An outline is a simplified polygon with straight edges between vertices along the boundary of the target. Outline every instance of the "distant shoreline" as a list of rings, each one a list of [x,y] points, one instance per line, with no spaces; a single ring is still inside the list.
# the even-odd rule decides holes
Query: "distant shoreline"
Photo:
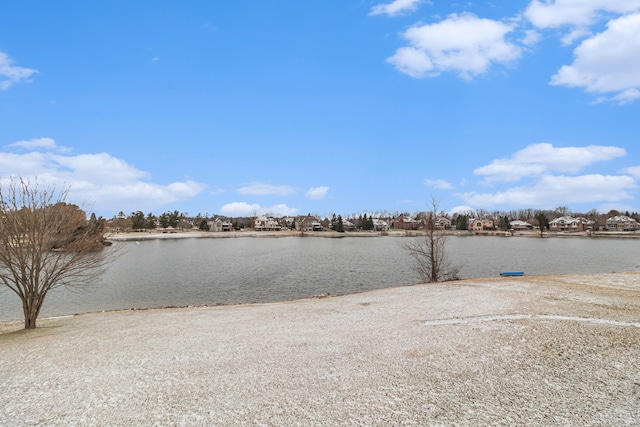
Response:
[[[268,238],[301,237],[342,238],[351,237],[416,237],[425,235],[424,231],[418,230],[365,231],[339,233],[331,231],[319,232],[304,232],[290,230],[274,231],[251,231],[211,232],[198,230],[177,230],[169,232],[154,231],[111,233],[105,233],[105,239],[112,241],[131,241],[192,238]],[[640,232],[604,232],[591,233],[583,232],[546,232],[543,238],[640,238]],[[489,236],[494,237],[506,237],[504,231],[494,231],[472,232],[463,230],[459,231],[446,231],[445,234],[455,237]],[[523,237],[540,238],[539,232],[531,231],[517,231],[512,233],[511,237]]]

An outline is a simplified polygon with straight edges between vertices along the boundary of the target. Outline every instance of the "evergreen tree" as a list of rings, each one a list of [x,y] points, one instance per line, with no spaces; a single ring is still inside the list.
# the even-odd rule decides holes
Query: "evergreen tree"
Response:
[[[145,217],[143,212],[142,211],[138,211],[131,214],[131,221],[132,227],[134,230],[138,230],[146,228],[145,227]]]
[[[455,225],[456,229],[461,230],[468,230],[468,219],[469,219],[468,215],[464,214],[458,214],[455,220]]]
[[[361,229],[366,231],[369,230],[373,230],[374,228],[373,217],[371,216],[368,217],[366,212],[362,218],[360,225]]]
[[[504,217],[500,217],[499,228],[504,231],[506,231],[510,229],[510,222],[508,217],[506,216],[502,216]]]
[[[179,211],[176,210],[172,212],[166,212],[161,215],[158,219],[161,227],[165,228],[169,227],[176,228],[183,216]]]
[[[151,212],[149,213],[148,213],[145,219],[145,224],[144,228],[151,230],[155,229],[157,225],[157,219]]]

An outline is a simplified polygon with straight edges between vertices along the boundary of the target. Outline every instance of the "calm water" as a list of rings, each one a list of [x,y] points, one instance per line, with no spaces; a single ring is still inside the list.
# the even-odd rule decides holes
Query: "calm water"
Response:
[[[416,283],[420,280],[412,269],[413,261],[401,247],[406,238],[383,237],[337,238],[283,238],[173,239],[118,243],[123,253],[112,265],[97,288],[84,291],[58,290],[48,296],[41,315],[45,317],[101,310],[171,306],[228,304],[290,300],[328,293],[342,294]],[[451,260],[460,266],[462,278],[496,276],[502,271],[523,271],[527,274],[589,273],[630,271],[640,268],[640,240],[628,239],[537,238],[468,236],[450,238],[447,248]],[[22,318],[19,298],[6,290],[0,288],[0,320],[18,320]]]

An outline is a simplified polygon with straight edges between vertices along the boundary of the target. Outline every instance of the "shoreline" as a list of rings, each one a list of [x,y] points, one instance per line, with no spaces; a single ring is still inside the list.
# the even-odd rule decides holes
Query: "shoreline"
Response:
[[[42,320],[37,330],[0,333],[0,371],[5,390],[0,397],[0,415],[7,425],[83,425],[89,420],[96,425],[246,425],[597,425],[608,426],[637,425],[640,419],[640,272],[579,275],[559,275],[480,279],[383,289],[336,297],[261,304],[107,312]]]
[[[607,273],[573,274],[523,275],[514,277],[504,276],[470,278],[434,283],[418,283],[367,290],[356,292],[332,294],[330,293],[315,295],[309,297],[286,300],[258,302],[181,305],[152,306],[90,311],[39,318],[38,325],[42,321],[48,321],[90,315],[95,315],[119,313],[123,314],[128,313],[169,310],[187,310],[194,309],[248,307],[265,305],[297,303],[325,299],[338,298],[361,295],[383,291],[390,291],[397,289],[426,286],[432,286],[463,285],[467,282],[506,281],[517,280],[524,281],[528,280],[537,281],[552,281],[560,280],[564,277],[580,276],[621,275],[640,275],[640,270]],[[22,330],[25,320],[0,320],[0,337],[8,329]]]
[[[338,233],[332,231],[316,232],[303,232],[289,230],[277,231],[252,231],[211,232],[198,230],[182,230],[169,232],[155,231],[110,233],[105,233],[105,240],[124,242],[128,241],[197,238],[274,238],[297,237],[341,238],[356,237],[418,237],[426,235],[422,230],[363,231]],[[627,239],[640,238],[640,232],[610,232],[602,231],[593,233],[581,232],[546,232],[543,238],[602,238]],[[516,237],[541,238],[538,232],[518,231],[512,232],[512,236],[506,236],[504,231],[486,231],[480,232],[458,231],[447,231],[442,234],[453,237]]]

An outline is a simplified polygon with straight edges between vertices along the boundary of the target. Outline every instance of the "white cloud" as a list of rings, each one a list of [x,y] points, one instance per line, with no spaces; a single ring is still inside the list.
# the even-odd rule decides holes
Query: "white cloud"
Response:
[[[548,143],[531,144],[523,149],[516,152],[511,158],[494,160],[491,164],[475,169],[474,174],[486,176],[486,181],[515,181],[528,176],[539,176],[549,172],[574,173],[587,166],[597,162],[610,160],[617,157],[626,156],[626,150],[622,148],[613,146],[562,147],[556,147]]]
[[[442,72],[452,71],[467,79],[487,72],[492,64],[505,64],[520,58],[521,48],[507,41],[505,36],[514,30],[514,25],[488,19],[483,19],[471,14],[452,14],[439,23],[427,25],[417,25],[407,30],[403,35],[408,41],[410,46],[398,49],[395,54],[386,60],[402,72],[416,78],[436,76]]]
[[[635,100],[640,98],[640,90],[634,88],[632,89],[628,89],[612,97],[611,100],[619,103],[620,104],[626,104],[634,101]]]
[[[635,180],[628,176],[617,176],[592,174],[580,176],[544,176],[533,185],[516,187],[494,193],[480,193],[472,192],[461,194],[460,197],[467,203],[477,206],[488,207],[498,205],[548,208],[554,206],[578,203],[613,202],[631,198],[629,190],[637,187]]]
[[[191,180],[176,182],[165,185],[144,181],[148,177],[148,173],[140,170],[122,160],[105,153],[70,156],[32,151],[28,153],[20,154],[0,152],[0,168],[3,172],[3,177],[18,176],[26,178],[36,178],[43,184],[69,187],[69,201],[80,205],[91,204],[93,210],[100,214],[111,212],[141,210],[146,211],[178,201],[192,198],[205,189],[204,184]]]
[[[292,216],[298,214],[298,209],[289,207],[284,204],[279,204],[269,207],[263,207],[258,204],[251,204],[244,202],[233,202],[223,205],[220,209],[220,214],[232,217],[240,217],[270,214],[278,217],[285,216]]]
[[[460,205],[462,206],[457,206],[453,208],[449,211],[449,214],[452,215],[457,213],[461,213],[463,214],[465,213],[474,211],[474,209],[469,206],[465,205]]]
[[[6,90],[16,83],[23,81],[27,81],[33,74],[38,72],[38,70],[14,66],[12,61],[7,54],[0,52],[0,90]]]
[[[524,36],[521,40],[521,42],[524,46],[531,47],[535,46],[541,39],[542,37],[540,33],[536,31],[532,30],[528,30],[524,32]]]
[[[625,14],[640,10],[640,0],[532,0],[526,10],[525,15],[532,24],[539,28],[558,28],[563,26],[582,27],[589,26],[602,17],[603,14]]]
[[[435,77],[439,75],[439,73],[436,69],[428,54],[418,48],[412,47],[403,47],[396,50],[395,54],[386,61],[392,64],[401,72],[415,78],[431,77]]]
[[[568,46],[572,44],[576,41],[582,39],[591,35],[590,29],[582,27],[574,29],[560,39],[563,46]]]
[[[295,193],[295,191],[292,187],[288,186],[276,186],[268,184],[262,183],[253,183],[253,184],[237,189],[238,193],[246,195],[257,195],[261,196],[268,195],[272,195],[287,196]]]
[[[640,179],[640,166],[635,166],[637,167],[630,167],[623,170],[623,173],[627,173],[637,179]]]
[[[551,85],[562,85],[570,87],[584,87],[587,91],[601,94],[615,92],[619,102],[630,101],[637,98],[640,87],[640,26],[640,12],[609,21],[606,30],[582,42],[574,51],[574,61],[572,65],[564,65],[551,79]]]
[[[431,187],[438,189],[450,189],[453,187],[452,184],[444,180],[440,179],[432,180],[434,179],[425,179],[424,182],[425,185]]]
[[[59,146],[56,144],[54,139],[44,137],[46,138],[36,138],[29,140],[24,140],[15,142],[7,145],[6,147],[16,147],[25,149],[30,150],[36,150],[41,149],[51,151],[65,152],[69,152],[71,148]]]
[[[137,210],[148,211],[179,201],[191,199],[200,193],[205,188],[204,184],[189,180],[182,182],[176,182],[165,185],[139,181],[116,185],[90,182],[67,182],[70,186],[73,197],[82,200],[87,200],[93,203],[94,209],[99,211],[106,210],[113,212],[121,210],[125,212]],[[87,184],[82,187],[75,184]]]
[[[329,191],[329,187],[325,186],[322,186],[318,187],[313,187],[308,190],[306,194],[306,197],[312,199],[324,199]]]
[[[253,216],[258,214],[262,207],[258,204],[249,204],[245,202],[233,202],[223,205],[220,209],[220,214],[233,217],[240,216]]]
[[[412,12],[416,10],[419,4],[425,0],[394,0],[393,2],[386,4],[378,4],[373,7],[368,15],[381,15],[396,16],[396,15],[408,12]]]
[[[610,160],[627,155],[625,149],[613,146],[557,147],[547,143],[530,145],[516,152],[509,158],[497,159],[490,164],[474,170],[474,174],[486,176],[485,182],[514,181],[527,177],[533,178],[530,183],[493,192],[482,193],[473,191],[458,195],[471,206],[489,207],[498,205],[546,208],[562,205],[587,203],[614,202],[632,198],[630,191],[638,186],[632,175],[635,171],[640,175],[640,168],[629,168],[620,175],[588,174],[572,176],[584,168],[595,163]]]
[[[84,154],[73,156],[52,155],[48,157],[51,166],[56,166],[58,174],[81,177],[85,180],[92,182],[100,182],[125,185],[149,176],[146,172],[140,170],[128,164],[122,160],[114,157],[106,153],[100,153],[96,154]]]
[[[295,208],[290,207],[285,204],[278,204],[264,209],[264,213],[268,213],[273,215],[277,217],[286,216],[294,216],[298,214],[299,210]]]

